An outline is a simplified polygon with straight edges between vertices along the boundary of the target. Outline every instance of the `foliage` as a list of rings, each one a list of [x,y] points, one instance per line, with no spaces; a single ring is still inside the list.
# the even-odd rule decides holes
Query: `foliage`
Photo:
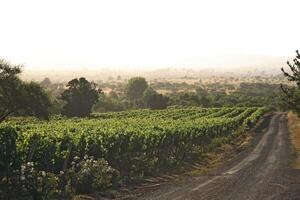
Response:
[[[20,181],[21,189],[25,190],[26,191],[32,196],[34,200],[38,200],[40,199],[45,200],[49,199],[55,195],[56,195],[57,191],[55,190],[58,186],[59,181],[58,177],[54,174],[50,172],[40,171],[36,170],[36,169],[33,162],[29,162],[21,166],[20,173]]]
[[[192,106],[196,106],[200,105],[200,101],[196,93],[192,92],[181,92],[179,93],[174,93],[169,95],[170,100],[172,105]]]
[[[23,100],[22,105],[24,107],[23,109],[25,113],[33,116],[37,116],[46,119],[48,119],[49,115],[49,108],[51,107],[51,103],[49,97],[45,91],[43,90],[39,84],[32,82],[24,84],[21,91]]]
[[[70,117],[83,117],[87,116],[91,113],[92,107],[98,100],[99,96],[100,95],[98,94],[103,92],[101,90],[97,90],[96,85],[95,83],[87,81],[85,78],[81,78],[77,79],[74,79],[70,81],[69,81],[67,85],[68,89],[64,91],[61,95],[61,99],[66,102],[62,109],[62,114],[67,116]]]
[[[168,105],[185,105],[205,107],[240,106],[264,106],[276,110],[286,110],[281,94],[280,82],[288,83],[288,81],[284,81],[283,77],[279,76],[262,77],[258,76],[254,77],[242,77],[238,78],[232,77],[207,77],[203,82],[179,82],[181,81],[163,82],[153,79],[147,88],[151,87],[156,93],[161,94],[169,99]],[[108,89],[105,94],[101,94],[98,101],[93,108],[93,112],[101,112],[118,111],[149,107],[149,103],[145,102],[144,95],[138,99],[133,100],[129,98],[126,88],[128,82],[125,78],[124,81],[96,81],[99,87]],[[60,96],[64,89],[64,84],[60,83],[52,83],[45,88],[51,95],[52,101],[54,105],[50,112],[57,114],[62,103],[54,97]],[[50,83],[47,80],[42,82]]]
[[[18,76],[21,72],[21,65],[12,65],[4,60],[0,60],[0,122],[4,120],[8,115],[14,114],[33,115],[42,118],[47,119],[49,115],[49,108],[51,105],[50,99],[43,89],[36,83],[32,82],[28,83],[21,81]]]
[[[99,99],[97,103],[95,105],[93,110],[96,112],[100,112],[117,111],[121,111],[126,109],[126,107],[123,102],[118,99],[115,93],[110,93],[110,95],[101,94],[99,95]]]
[[[79,157],[75,157],[74,161],[71,163],[71,167],[66,174],[69,178],[72,190],[75,194],[90,193],[94,191],[104,191],[108,188],[112,186],[112,185],[118,178],[118,171],[109,166],[108,162],[103,159],[94,159],[93,155],[91,157],[85,156],[81,162]]]
[[[147,106],[148,107],[152,109],[163,109],[167,108],[168,100],[169,99],[161,94],[159,94],[154,90],[150,87],[149,87],[144,91],[143,98],[143,99]]]
[[[0,127],[0,191],[6,191],[7,196],[10,196],[13,192],[13,188],[10,187],[14,181],[13,177],[13,173],[15,169],[17,169],[20,165],[21,161],[20,160],[20,156],[17,150],[17,131],[13,128],[9,126],[2,126],[4,127]],[[1,195],[0,193],[0,197],[1,199]]]
[[[292,63],[291,63],[288,61],[287,63],[289,67],[290,72],[288,72],[283,68],[281,69],[283,73],[283,74],[290,82],[295,83],[296,86],[284,87],[286,86],[281,86],[282,90],[285,94],[285,100],[287,101],[286,103],[290,109],[292,109],[300,115],[300,104],[299,106],[300,98],[300,55],[297,49],[296,54],[296,56]]]
[[[2,126],[4,127],[0,127],[0,171],[9,174],[12,170],[17,168],[19,166],[20,162],[20,158],[17,152],[17,143],[16,145],[17,137],[17,131],[13,128],[9,126]]]
[[[141,99],[145,90],[147,89],[148,85],[147,81],[142,77],[134,77],[130,79],[129,79],[125,88],[125,93],[127,97],[131,100],[137,100]]]
[[[40,83],[41,86],[45,88],[49,87],[52,83],[51,84],[51,80],[47,77],[43,79]]]
[[[219,98],[218,103],[224,106],[259,106],[265,106],[272,109],[276,109],[281,108],[281,104],[280,93],[281,95],[280,85],[278,84],[256,83],[241,83],[240,85],[240,89],[237,91],[229,95],[224,95]]]
[[[0,179],[5,181],[1,184],[10,192],[10,188],[15,188],[25,194],[38,198],[47,198],[57,196],[69,197],[71,194],[88,193],[95,191],[103,191],[118,184],[119,176],[124,180],[133,180],[142,178],[147,175],[155,174],[168,168],[176,166],[184,161],[187,155],[194,152],[201,152],[208,148],[212,142],[219,138],[232,136],[242,126],[252,126],[266,110],[262,108],[251,107],[215,108],[179,107],[162,110],[137,110],[94,114],[92,119],[75,118],[69,119],[57,117],[52,119],[48,123],[32,118],[17,118],[4,122],[1,126],[0,136],[1,148],[11,143],[13,151],[6,151],[2,149],[3,152],[12,152],[1,156],[2,166],[11,166],[10,163],[16,163],[9,169],[10,173],[0,173]],[[20,166],[19,162],[28,163]],[[0,198],[5,194],[0,192]],[[22,179],[22,183],[15,181]],[[14,173],[14,169],[20,171]],[[12,135],[11,139],[6,137]]]

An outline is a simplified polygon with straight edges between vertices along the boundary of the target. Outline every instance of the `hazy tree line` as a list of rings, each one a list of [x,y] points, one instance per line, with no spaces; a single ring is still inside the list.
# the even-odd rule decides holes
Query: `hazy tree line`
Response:
[[[94,82],[90,82],[83,77],[74,79],[70,81],[64,86],[52,84],[50,79],[46,78],[40,83],[22,81],[19,76],[20,75],[22,66],[18,65],[13,65],[3,60],[0,60],[0,121],[11,115],[33,115],[41,118],[48,119],[50,114],[61,114],[70,117],[86,117],[94,110],[110,111],[130,109],[140,108],[163,109],[167,107],[168,103],[168,98],[158,93],[150,87],[145,79],[141,77],[135,77],[129,80],[128,81],[124,90],[124,95],[121,99],[115,94],[111,93],[110,96],[104,94],[104,92]]]
[[[134,77],[126,81],[124,85],[117,86],[110,92],[106,94],[95,82],[90,82],[83,77],[71,80],[66,84],[52,83],[50,79],[46,77],[41,83],[31,82],[24,82],[19,77],[23,66],[10,64],[4,60],[0,60],[0,122],[4,120],[7,116],[22,115],[33,115],[41,118],[48,119],[50,114],[61,114],[70,117],[83,117],[88,116],[92,112],[123,111],[122,110],[145,108],[156,109],[164,109],[172,105],[210,107],[231,106],[267,106],[274,109],[282,109],[291,108],[299,112],[300,90],[300,65],[299,61],[300,57],[297,50],[297,55],[292,64],[288,62],[291,74],[282,69],[282,71],[289,81],[296,83],[294,87],[281,86],[277,84],[257,83],[241,83],[239,89],[229,94],[221,90],[209,91],[200,86],[195,87],[191,92],[191,87],[186,83],[178,84],[182,87],[186,87],[187,91],[176,91],[163,95],[159,93],[142,77]],[[219,85],[215,85],[216,88],[223,87]],[[165,84],[164,88],[171,85]],[[118,76],[118,80],[123,79]],[[282,95],[282,89],[285,95]]]
[[[188,90],[168,93],[164,95],[160,94],[150,86],[145,79],[141,77],[134,77],[126,82],[126,84],[120,88],[118,88],[118,92],[113,90],[107,93],[99,92],[99,96],[92,109],[92,111],[96,112],[119,111],[131,109],[147,108],[154,109],[163,109],[169,106],[175,105],[188,106],[210,107],[233,106],[267,106],[273,109],[284,109],[285,107],[281,94],[282,92],[279,84],[254,83],[241,83],[239,89],[232,93],[228,94],[223,91],[208,91],[202,87],[198,86],[195,90],[191,91]],[[62,102],[57,104],[58,108],[62,103]],[[58,111],[62,109],[54,109]]]

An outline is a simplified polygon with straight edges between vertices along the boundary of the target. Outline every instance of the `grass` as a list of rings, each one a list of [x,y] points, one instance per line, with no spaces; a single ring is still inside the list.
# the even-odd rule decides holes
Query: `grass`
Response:
[[[294,164],[293,162],[293,167],[297,168],[295,169],[300,169],[300,119],[295,113],[289,112],[288,115],[288,128],[289,130],[291,143],[292,143],[296,153],[297,158],[296,159]]]

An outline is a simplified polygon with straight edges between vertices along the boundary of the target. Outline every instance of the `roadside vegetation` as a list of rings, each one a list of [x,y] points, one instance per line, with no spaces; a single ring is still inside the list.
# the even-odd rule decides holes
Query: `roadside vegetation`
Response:
[[[300,169],[300,118],[299,120],[300,112],[300,103],[299,105],[300,99],[300,55],[298,50],[297,49],[296,54],[296,55],[292,62],[287,61],[288,69],[284,69],[284,68],[281,69],[284,75],[289,82],[293,83],[292,85],[288,86],[286,86],[282,85],[281,87],[284,94],[283,98],[286,103],[288,109],[292,110],[294,112],[289,112],[288,115],[288,126],[290,134],[290,138],[295,150],[296,154],[296,160],[294,166],[298,169]]]
[[[298,49],[296,52],[296,56],[292,62],[287,62],[288,67],[289,67],[287,70],[283,68],[282,67],[282,71],[287,80],[294,84],[291,86],[285,86],[283,85],[281,86],[283,93],[284,91],[286,104],[288,108],[294,111],[300,115],[300,103],[299,105],[300,99],[300,55]]]
[[[300,169],[300,118],[297,116],[298,115],[292,112],[289,112],[288,115],[288,127],[290,135],[290,139],[294,149],[295,150],[296,158],[295,162],[293,164],[294,167],[298,169]]]

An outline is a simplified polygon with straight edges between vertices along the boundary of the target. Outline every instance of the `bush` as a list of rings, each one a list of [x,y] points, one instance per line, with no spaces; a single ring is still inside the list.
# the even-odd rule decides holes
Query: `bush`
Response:
[[[59,178],[54,174],[49,172],[35,170],[34,163],[30,162],[26,163],[26,164],[21,166],[20,175],[20,183],[23,187],[23,189],[29,193],[33,198],[34,199],[48,199],[52,197],[58,193],[57,187],[58,187]]]
[[[108,164],[108,162],[103,159],[94,159],[91,155],[91,157],[86,156],[81,162],[77,156],[71,164],[71,168],[68,170],[67,175],[69,177],[71,189],[75,194],[90,193],[94,191],[103,191],[112,186],[118,179],[119,173]]]

